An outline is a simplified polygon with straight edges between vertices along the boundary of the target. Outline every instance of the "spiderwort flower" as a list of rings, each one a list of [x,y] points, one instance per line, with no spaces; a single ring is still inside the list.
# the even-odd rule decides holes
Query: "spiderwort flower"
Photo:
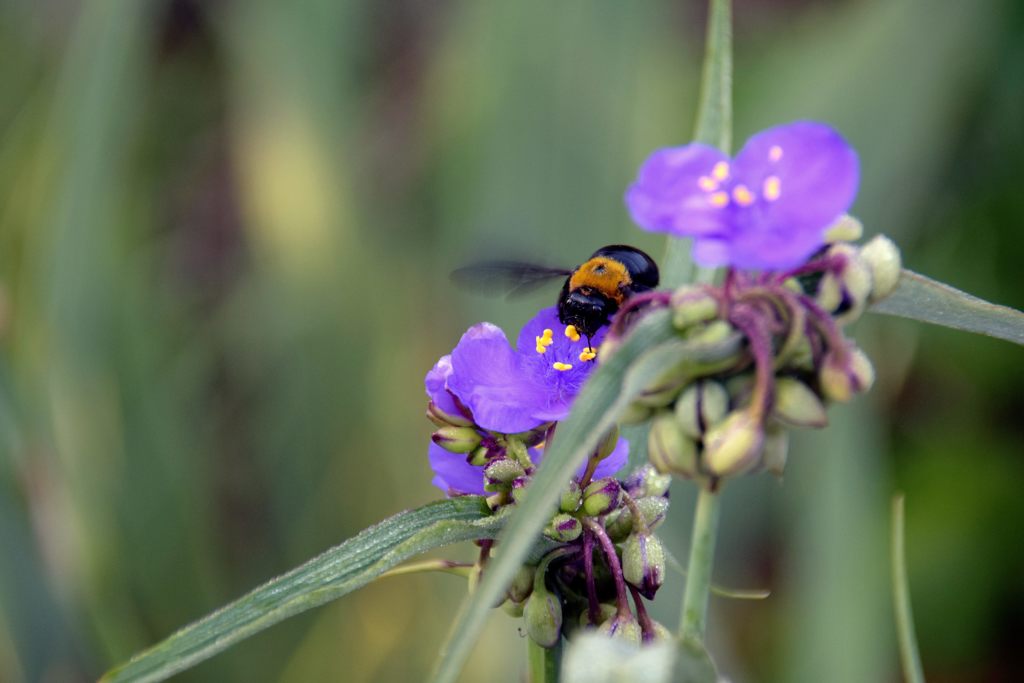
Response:
[[[733,160],[713,147],[698,143],[657,150],[642,164],[637,179],[627,191],[626,202],[634,221],[646,230],[694,238],[693,259],[705,268],[726,265],[748,270],[777,270],[798,266],[823,244],[826,229],[850,208],[859,183],[859,163],[855,152],[835,130],[821,123],[800,121],[765,130],[751,137]]]
[[[446,363],[443,358],[427,377],[428,393],[435,402],[454,397],[469,411],[475,423],[484,429],[507,434],[522,432],[567,416],[572,402],[595,365],[596,350],[604,336],[604,329],[589,340],[559,322],[556,308],[552,307],[541,311],[524,326],[513,350],[501,329],[486,322],[473,326],[463,336]],[[444,376],[443,389],[451,396],[441,396],[441,376]]]

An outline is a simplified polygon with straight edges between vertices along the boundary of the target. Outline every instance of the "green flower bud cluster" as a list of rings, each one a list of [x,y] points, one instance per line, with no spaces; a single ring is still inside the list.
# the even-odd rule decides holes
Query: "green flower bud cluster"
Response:
[[[667,631],[647,615],[643,599],[652,599],[665,578],[666,557],[663,545],[653,532],[665,519],[668,508],[667,495],[671,477],[659,472],[652,465],[644,465],[622,480],[603,478],[583,483],[576,479],[569,482],[559,499],[559,510],[553,515],[544,532],[549,548],[537,564],[523,565],[508,587],[503,605],[505,612],[524,619],[524,630],[534,642],[544,647],[551,647],[580,628],[596,628],[615,638],[622,638],[638,644],[667,636]]]
[[[818,428],[826,426],[828,402],[845,402],[870,388],[875,375],[869,358],[842,333],[842,327],[857,319],[869,305],[889,295],[898,285],[901,255],[891,240],[879,235],[861,247],[842,240],[860,238],[860,223],[848,216],[831,230],[832,240],[811,261],[787,273],[757,274],[729,271],[722,286],[694,285],[679,288],[668,299],[675,328],[686,343],[686,353],[643,391],[624,416],[624,422],[650,421],[648,457],[656,472],[695,479],[714,487],[721,478],[764,469],[780,476],[784,469],[788,444],[787,427]],[[623,524],[616,518],[609,526],[611,533],[622,533]]]

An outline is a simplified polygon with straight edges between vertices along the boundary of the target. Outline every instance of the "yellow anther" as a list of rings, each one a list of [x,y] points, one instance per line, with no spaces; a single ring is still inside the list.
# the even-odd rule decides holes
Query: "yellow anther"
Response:
[[[591,347],[586,347],[579,355],[579,361],[586,362],[595,359],[597,355],[596,350]]]
[[[536,352],[539,354],[544,354],[546,351],[546,346],[539,341],[540,338],[538,337],[538,341],[536,345]]]
[[[579,333],[574,325],[568,325],[565,329],[564,333],[567,338],[574,342],[579,341],[580,337]]]
[[[725,192],[717,192],[709,196],[709,201],[712,206],[716,208],[722,208],[728,205],[729,201],[729,195]]]
[[[546,352],[547,347],[553,343],[553,334],[551,329],[545,329],[543,335],[535,337],[536,347],[536,351],[538,354],[542,354]]]
[[[553,337],[553,332],[551,328],[545,328],[542,334],[542,338],[546,340],[546,341],[550,341]]]
[[[552,364],[553,368],[559,371],[566,371],[572,369],[573,366],[570,364],[560,362],[556,362]]]
[[[701,176],[698,180],[698,187],[705,192],[712,192],[718,189],[719,185],[714,179],[708,176]]]
[[[746,186],[742,185],[738,185],[733,188],[732,196],[736,203],[743,207],[748,206],[754,202],[755,198],[754,196]]]
[[[711,174],[714,179],[720,182],[725,180],[729,174],[729,164],[724,161],[720,161],[713,166]]]
[[[778,162],[783,156],[783,150],[780,146],[776,145],[770,148],[769,153],[769,157],[770,161],[774,162]]]
[[[781,180],[776,176],[769,176],[764,180],[762,193],[765,199],[769,201],[775,201],[781,196]]]

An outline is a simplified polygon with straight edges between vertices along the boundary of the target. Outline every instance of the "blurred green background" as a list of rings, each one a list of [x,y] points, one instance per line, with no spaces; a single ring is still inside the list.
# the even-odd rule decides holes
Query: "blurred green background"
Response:
[[[692,130],[705,10],[702,2],[261,0],[0,0],[0,681],[88,681],[131,653],[387,515],[432,500],[421,377],[473,321],[491,319],[512,334],[554,291],[515,303],[474,299],[451,288],[447,271],[480,254],[517,254],[571,266],[605,243],[625,241],[661,254],[663,239],[631,228],[620,197],[640,161],[656,146],[684,143]],[[875,360],[881,377],[871,396],[832,410],[833,428],[798,439],[784,483],[763,475],[727,486],[715,580],[727,586],[772,588],[766,602],[711,601],[712,649],[724,674],[734,681],[898,681],[888,581],[888,500],[897,489],[907,493],[910,580],[923,658],[930,681],[1010,681],[1024,666],[1024,390],[1024,353],[1008,343],[874,317],[854,330]],[[862,154],[863,184],[855,209],[870,233],[887,232],[901,243],[908,266],[995,301],[1023,308],[1024,5],[1013,0],[849,0],[832,2],[736,0],[736,139],[795,118],[819,118],[840,127]],[[178,677],[183,681],[415,681],[428,672],[465,589],[457,578],[437,575],[392,578],[272,629]],[[525,647],[514,620],[496,612],[463,680],[519,681]],[[664,537],[677,556],[686,557],[692,492],[680,483]],[[675,626],[682,578],[672,574],[654,612]]]

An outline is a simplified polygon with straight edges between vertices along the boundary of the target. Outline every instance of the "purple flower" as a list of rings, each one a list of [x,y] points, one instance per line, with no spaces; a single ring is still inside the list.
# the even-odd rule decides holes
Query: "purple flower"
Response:
[[[485,322],[469,329],[452,352],[444,385],[471,413],[475,423],[484,429],[504,433],[517,433],[566,417],[572,402],[595,365],[595,356],[586,339],[559,322],[556,309],[552,307],[541,311],[525,325],[513,350],[501,329]],[[590,340],[595,349],[605,335],[603,329]],[[428,394],[437,401],[430,388],[432,381],[428,374]]]
[[[484,488],[484,467],[471,465],[466,460],[465,456],[449,452],[431,442],[428,454],[431,467],[435,474],[432,483],[448,495],[472,494],[488,495]],[[593,476],[594,479],[613,476],[628,462],[629,443],[621,437],[612,453],[598,465]],[[543,459],[543,452],[539,449],[530,449],[530,459],[538,465]],[[586,462],[576,472],[577,477],[582,476]]]
[[[627,191],[626,202],[634,221],[646,230],[694,238],[693,259],[704,267],[728,265],[743,269],[777,270],[799,265],[824,243],[824,232],[853,202],[859,181],[859,163],[855,152],[835,130],[821,123],[799,121],[766,130],[751,137],[732,161],[720,150],[698,143],[655,151],[640,168],[638,178]]]

